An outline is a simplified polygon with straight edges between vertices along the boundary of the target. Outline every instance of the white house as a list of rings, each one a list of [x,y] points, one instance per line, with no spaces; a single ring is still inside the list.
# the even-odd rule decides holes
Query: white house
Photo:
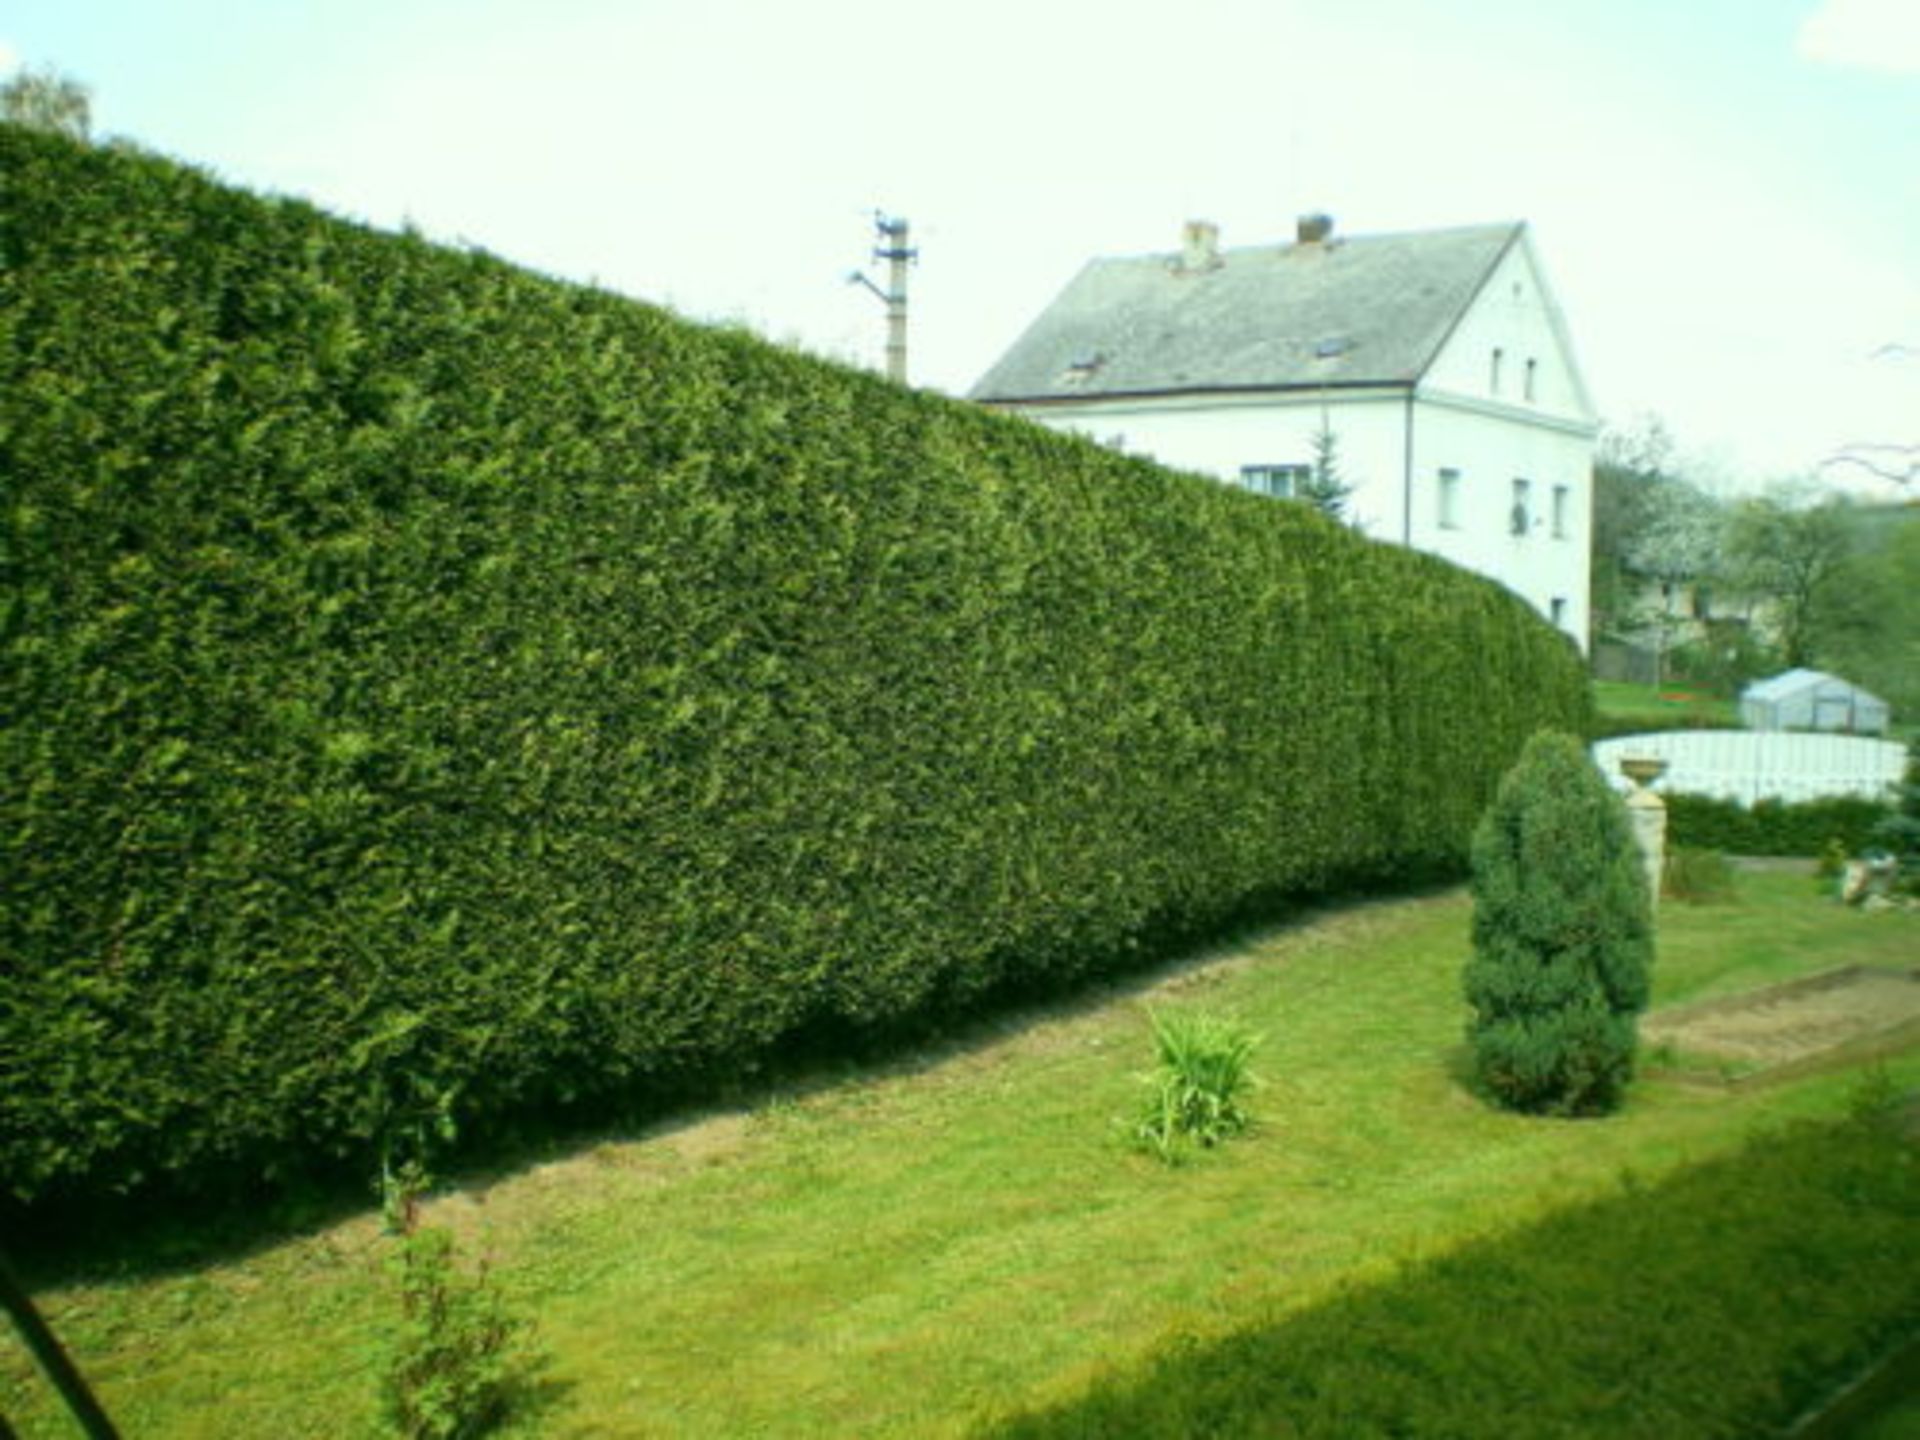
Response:
[[[1507,584],[1585,648],[1588,638],[1592,454],[1597,419],[1525,224],[1501,224],[1401,234],[1338,237],[1325,216],[1307,216],[1291,244],[1222,250],[1214,225],[1189,222],[1181,252],[1091,261],[973,388],[971,399],[1284,499],[1311,474],[1317,434],[1333,435],[1339,477],[1353,487],[1346,513],[1367,534],[1434,553]]]

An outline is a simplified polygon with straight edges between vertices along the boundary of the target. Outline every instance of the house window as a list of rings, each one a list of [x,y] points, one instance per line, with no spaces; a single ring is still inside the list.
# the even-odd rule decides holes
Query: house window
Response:
[[[1282,465],[1250,465],[1241,467],[1241,482],[1243,487],[1256,493],[1280,499],[1290,499],[1299,495],[1311,475],[1311,467],[1303,464],[1286,464]]]
[[[1512,502],[1510,516],[1510,532],[1516,536],[1525,536],[1531,527],[1532,519],[1530,511],[1531,483],[1528,479],[1517,478],[1512,481]]]
[[[1566,597],[1554,596],[1550,602],[1550,618],[1556,628],[1566,629],[1567,611],[1567,601]]]
[[[1523,383],[1523,393],[1525,401],[1531,403],[1536,400],[1536,384],[1538,368],[1538,361],[1533,358],[1528,358],[1525,363]]]
[[[1565,485],[1556,485],[1553,490],[1552,499],[1552,533],[1555,539],[1569,539],[1570,489]]]
[[[1457,469],[1443,468],[1438,471],[1437,482],[1437,522],[1439,527],[1445,529],[1458,529],[1460,508],[1459,496],[1461,483],[1460,473]]]
[[[1501,393],[1504,352],[1502,348],[1497,347],[1492,350],[1490,368],[1490,392],[1496,396]]]

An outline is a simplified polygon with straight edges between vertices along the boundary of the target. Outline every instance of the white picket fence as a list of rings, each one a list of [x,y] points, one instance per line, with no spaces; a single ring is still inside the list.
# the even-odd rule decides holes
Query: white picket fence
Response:
[[[1792,802],[1839,795],[1856,795],[1877,800],[1890,798],[1890,789],[1902,780],[1906,763],[1906,748],[1896,742],[1851,736],[1770,732],[1694,730],[1617,737],[1597,742],[1592,748],[1594,759],[1607,778],[1622,789],[1628,788],[1618,764],[1628,756],[1656,757],[1668,761],[1668,771],[1651,787],[1657,791],[1722,797],[1750,805],[1766,797]]]

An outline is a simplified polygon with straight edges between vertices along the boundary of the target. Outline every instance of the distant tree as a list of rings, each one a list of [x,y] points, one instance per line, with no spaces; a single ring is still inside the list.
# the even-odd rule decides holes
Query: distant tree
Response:
[[[1605,430],[1595,453],[1591,598],[1596,636],[1652,635],[1657,680],[1664,678],[1667,651],[1695,617],[1680,607],[1686,586],[1699,590],[1718,581],[1725,507],[1679,471],[1672,439],[1658,418],[1644,418],[1623,429]]]
[[[1347,519],[1346,506],[1354,488],[1341,475],[1338,454],[1338,439],[1336,434],[1324,421],[1312,439],[1313,459],[1309,475],[1298,488],[1297,497],[1313,504],[1330,518],[1344,523]]]
[[[1591,600],[1596,632],[1605,635],[1652,625],[1664,628],[1671,618],[1665,603],[1679,585],[1711,578],[1718,551],[1719,507],[1704,491],[1678,473],[1673,440],[1658,417],[1643,417],[1624,427],[1604,430],[1597,448],[1594,472]],[[1649,612],[1642,597],[1649,581],[1661,586],[1662,598]]]
[[[1672,473],[1677,447],[1665,422],[1656,415],[1640,414],[1622,425],[1605,425],[1596,443],[1596,464],[1637,475],[1654,476]]]
[[[1911,507],[1858,507],[1850,507],[1851,544],[1830,584],[1824,587],[1810,617],[1811,649],[1820,667],[1839,673],[1889,701],[1897,717],[1920,717],[1920,514]]]
[[[1790,667],[1814,664],[1820,616],[1833,597],[1853,547],[1854,533],[1846,500],[1833,495],[1811,505],[1797,503],[1793,491],[1778,491],[1768,496],[1747,500],[1735,507],[1727,527],[1725,549],[1729,580],[1745,594],[1768,602],[1783,658]]]
[[[83,141],[89,137],[91,119],[89,91],[79,83],[50,69],[40,71],[24,70],[0,87],[0,119],[32,128],[66,135]]]
[[[1651,898],[1625,805],[1607,784],[1577,739],[1543,731],[1529,741],[1477,827],[1472,841],[1472,953],[1463,977],[1476,1075],[1482,1087],[1506,1108],[1536,1113],[1591,1114],[1613,1109],[1630,1077],[1636,1046],[1636,1016],[1647,1004],[1653,951]]]
[[[1596,635],[1608,635],[1622,630],[1636,594],[1636,582],[1626,563],[1629,550],[1644,528],[1647,481],[1639,473],[1605,460],[1597,460],[1594,469],[1591,554],[1591,608]]]

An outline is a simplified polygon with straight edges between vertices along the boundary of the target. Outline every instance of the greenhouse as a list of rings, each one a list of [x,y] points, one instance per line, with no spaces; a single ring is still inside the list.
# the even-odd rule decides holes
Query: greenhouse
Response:
[[[1885,734],[1890,720],[1888,703],[1869,692],[1838,677],[1816,670],[1798,668],[1749,685],[1741,694],[1739,709],[1742,724],[1751,730],[1806,730],[1859,734]]]

